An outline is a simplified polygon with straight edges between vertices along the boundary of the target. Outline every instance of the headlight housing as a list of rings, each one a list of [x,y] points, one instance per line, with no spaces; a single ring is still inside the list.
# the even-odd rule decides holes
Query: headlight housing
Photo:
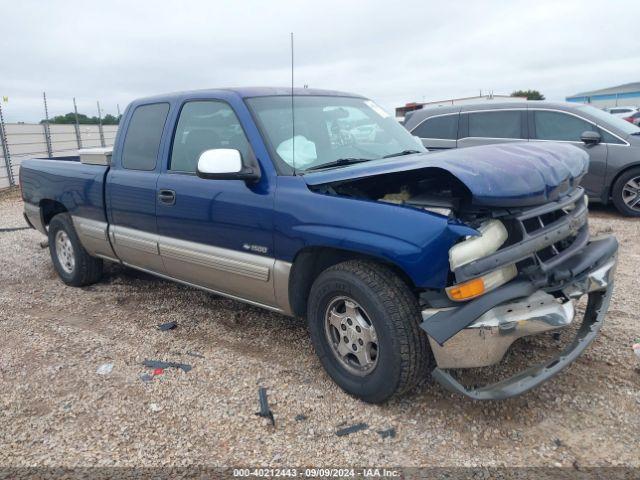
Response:
[[[451,270],[454,270],[477,259],[484,257],[498,250],[507,239],[508,233],[503,223],[496,219],[492,219],[483,223],[478,229],[480,235],[466,240],[453,246],[449,251],[449,261]]]
[[[508,237],[508,233],[503,223],[495,218],[483,223],[478,229],[480,235],[466,240],[453,246],[449,251],[449,262],[452,271],[475,260],[482,258],[495,252],[504,244]],[[449,298],[454,301],[463,301],[473,299],[506,283],[517,276],[517,267],[513,264],[490,272],[480,277],[446,288],[446,292]]]

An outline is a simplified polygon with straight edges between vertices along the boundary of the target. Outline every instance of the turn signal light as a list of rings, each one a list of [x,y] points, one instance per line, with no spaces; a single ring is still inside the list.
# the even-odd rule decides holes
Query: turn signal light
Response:
[[[472,299],[482,295],[506,283],[517,276],[517,270],[516,265],[512,264],[484,275],[480,277],[446,288],[446,292],[449,298],[454,301],[462,301]]]
[[[485,286],[482,278],[478,278],[450,287],[446,290],[449,298],[455,301],[461,301],[471,299],[482,295],[485,291]]]

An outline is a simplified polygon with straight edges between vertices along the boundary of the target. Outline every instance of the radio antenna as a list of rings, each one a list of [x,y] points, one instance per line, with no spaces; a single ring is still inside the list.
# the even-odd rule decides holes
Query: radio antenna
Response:
[[[292,130],[292,158],[293,174],[296,175],[295,158],[295,125],[294,102],[294,34],[292,31],[290,34],[291,64],[291,108]]]

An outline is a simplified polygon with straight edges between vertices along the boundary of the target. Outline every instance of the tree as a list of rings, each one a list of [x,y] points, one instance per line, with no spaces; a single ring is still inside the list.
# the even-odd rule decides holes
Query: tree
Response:
[[[529,100],[545,100],[545,96],[541,94],[538,90],[533,90],[529,89],[531,90],[519,90],[515,91],[510,95],[513,97],[526,97],[528,101]]]
[[[49,123],[54,124],[75,124],[75,112],[70,112],[64,115],[59,115],[49,119]],[[79,124],[85,124],[96,125],[100,122],[97,116],[89,117],[84,114],[78,113],[78,120]],[[103,125],[118,125],[120,120],[121,116],[115,116],[107,113],[102,120]],[[47,122],[44,119],[40,121],[41,124]]]

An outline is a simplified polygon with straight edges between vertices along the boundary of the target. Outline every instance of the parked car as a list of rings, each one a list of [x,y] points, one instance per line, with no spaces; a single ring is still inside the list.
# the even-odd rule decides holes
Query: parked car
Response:
[[[627,118],[640,110],[636,107],[632,106],[622,106],[620,107],[614,107],[606,108],[603,110],[610,114],[620,118]]]
[[[640,124],[640,111],[638,112],[636,112],[630,116],[623,119],[637,126],[639,126]]]
[[[614,237],[589,238],[585,191],[577,185],[587,170],[587,154],[569,144],[498,145],[427,154],[417,140],[374,102],[355,95],[311,89],[295,90],[294,103],[287,89],[245,88],[178,93],[137,100],[126,108],[112,151],[81,150],[79,158],[24,160],[20,174],[26,222],[47,236],[52,262],[63,283],[78,287],[98,282],[106,260],[291,316],[306,317],[315,349],[327,373],[344,390],[368,402],[381,402],[414,386],[431,368],[434,378],[447,388],[480,400],[511,397],[537,386],[570,364],[594,340],[607,312],[618,245]],[[479,388],[467,386],[455,379],[448,369],[481,367],[499,362],[516,338],[568,327],[575,318],[574,302],[585,294],[590,300],[574,341],[556,357],[504,381]],[[376,136],[349,134],[354,125],[366,122],[373,126]]]
[[[612,202],[621,213],[631,216],[640,216],[640,128],[592,106],[539,101],[523,102],[487,103],[418,110],[406,118],[405,126],[412,134],[421,138],[424,145],[431,150],[466,147],[498,143],[524,142],[535,143],[562,142],[578,146],[590,156],[589,171],[582,180],[582,184],[591,200],[604,203]]]

